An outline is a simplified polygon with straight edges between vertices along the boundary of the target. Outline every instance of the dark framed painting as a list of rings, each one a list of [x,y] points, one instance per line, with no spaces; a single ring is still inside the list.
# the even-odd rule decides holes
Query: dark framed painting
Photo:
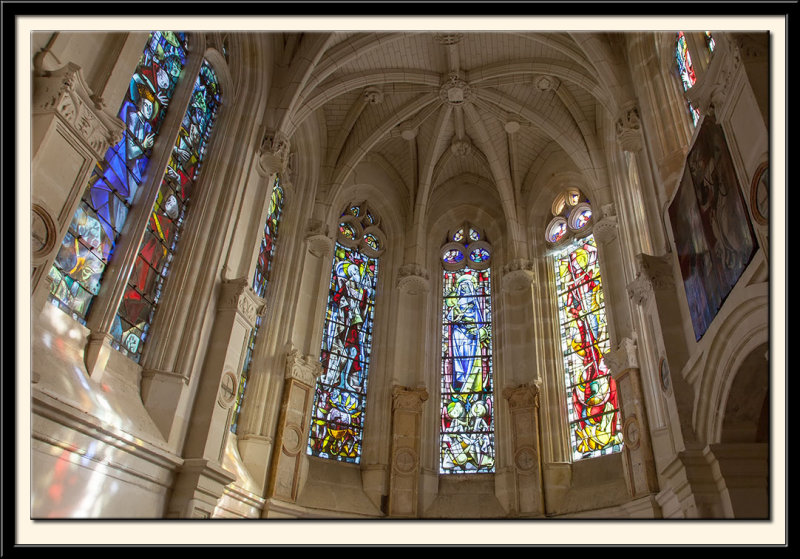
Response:
[[[679,187],[668,211],[696,341],[700,340],[710,325],[757,250],[753,227],[750,221],[723,128],[707,116],[700,124],[701,128],[688,155]]]

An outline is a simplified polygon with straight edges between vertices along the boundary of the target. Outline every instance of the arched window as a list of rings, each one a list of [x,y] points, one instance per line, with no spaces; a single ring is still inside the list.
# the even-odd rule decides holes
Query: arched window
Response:
[[[154,141],[158,135],[176,84],[185,64],[187,51],[185,33],[152,32],[148,40],[118,114],[126,126],[121,140],[107,151],[103,161],[97,163],[49,274],[52,279],[50,298],[51,302],[84,324],[93,298],[99,292],[103,273],[111,257],[120,232],[139,188],[146,175]]]
[[[491,287],[490,267],[492,249],[480,229],[465,223],[460,229],[451,232],[441,250],[443,273],[441,404],[440,459],[440,474],[494,473],[495,454],[494,449]]]
[[[559,330],[567,394],[566,400],[573,460],[579,460],[621,451],[622,443],[619,406],[616,385],[606,366],[604,358],[610,348],[601,277],[596,244],[592,232],[592,212],[590,204],[577,189],[569,189],[557,197],[552,208],[553,217],[546,230],[546,239],[552,249],[559,322]]]
[[[254,292],[260,297],[265,297],[267,285],[270,277],[273,256],[278,235],[278,229],[284,201],[284,192],[280,182],[280,178],[276,175],[269,204],[268,212],[260,245],[259,255],[256,264],[252,285]],[[256,319],[250,334],[233,414],[231,425],[231,432],[236,433],[238,426],[238,420],[244,398],[252,356],[261,322],[260,314]]]
[[[372,333],[378,269],[378,258],[386,248],[378,216],[364,203],[350,205],[341,217],[330,279],[328,301],[322,341],[321,358],[323,373],[317,382],[307,451],[309,455],[353,463],[360,463],[365,414],[369,362],[372,343]]]
[[[678,31],[676,38],[675,55],[678,72],[684,92],[689,89],[696,83],[696,78],[694,68],[685,35],[682,31]],[[687,105],[694,125],[696,126],[700,116],[699,111],[693,107],[691,103],[687,101]]]
[[[162,293],[163,286],[176,250],[187,215],[188,203],[199,175],[220,102],[220,88],[216,74],[207,61],[203,61],[191,95],[191,100],[183,118],[166,171],[162,179],[141,244],[111,331],[113,339],[112,345],[137,362]]]

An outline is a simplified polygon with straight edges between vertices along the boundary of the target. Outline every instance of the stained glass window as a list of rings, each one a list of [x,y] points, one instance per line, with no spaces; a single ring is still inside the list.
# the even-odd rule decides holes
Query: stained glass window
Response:
[[[335,246],[321,351],[322,374],[316,386],[307,451],[309,455],[358,464],[361,457],[366,401],[378,268],[378,257],[384,245],[377,227],[378,217],[362,206],[352,206],[343,216],[343,223],[351,225],[356,234],[354,239],[341,233]],[[361,228],[369,228],[370,233],[364,235]]]
[[[494,473],[494,426],[493,419],[491,282],[489,265],[490,249],[487,243],[481,242],[482,246],[463,245],[459,248],[446,244],[443,249],[442,362],[441,389],[440,474],[479,473]],[[471,256],[464,266],[462,250]],[[474,237],[481,238],[476,229],[466,229],[476,233]]]
[[[267,215],[252,284],[253,291],[261,298],[265,296],[271,270],[273,256],[278,235],[278,231],[284,200],[284,192],[280,182],[280,178],[276,176],[271,196]],[[251,331],[249,338],[231,423],[231,431],[236,434],[238,426],[238,420],[245,395],[245,391],[249,374],[251,361],[262,318],[260,315],[256,317],[255,324]]]
[[[186,60],[186,37],[184,33],[152,32],[149,38],[118,113],[119,118],[126,124],[121,140],[107,151],[103,161],[97,163],[49,274],[52,279],[50,301],[84,324],[93,297],[99,292],[103,272],[111,257],[120,232],[139,188],[146,175],[153,144],[159,132],[175,87]]]
[[[712,32],[706,31],[705,34],[705,38],[707,47],[709,51],[713,53],[716,45],[713,37],[711,33]]]
[[[601,277],[594,237],[590,235],[574,242],[556,255],[554,264],[559,313],[561,348],[564,364],[567,391],[568,411],[573,459],[589,458],[620,451],[622,446],[619,410],[616,385],[605,364],[604,357],[610,348]]]
[[[129,355],[133,360],[138,361],[151,323],[185,222],[189,200],[193,193],[193,188],[200,172],[220,100],[220,92],[217,77],[209,64],[204,61],[194,85],[190,103],[184,115],[168,166],[161,182],[145,233],[124,294],[112,327],[113,346]]]
[[[684,91],[689,89],[696,83],[696,78],[694,69],[684,33],[680,30],[677,34],[675,56],[679,74]],[[694,125],[699,121],[700,115],[699,111],[692,106],[690,102],[687,101],[688,108]]]

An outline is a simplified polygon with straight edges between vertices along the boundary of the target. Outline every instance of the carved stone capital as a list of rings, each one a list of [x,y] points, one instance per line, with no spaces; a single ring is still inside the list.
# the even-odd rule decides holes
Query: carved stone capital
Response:
[[[277,172],[286,172],[289,165],[290,153],[290,141],[283,132],[270,130],[265,133],[258,153],[259,159],[258,171],[264,176],[268,176]]]
[[[502,395],[508,402],[511,409],[534,408],[539,408],[539,396],[540,390],[538,385],[532,382],[512,387],[507,387],[503,390]]]
[[[608,216],[602,218],[594,224],[592,230],[596,238],[602,243],[610,242],[616,238],[618,230],[618,222],[616,216]]]
[[[315,219],[309,219],[306,228],[306,240],[309,252],[315,256],[320,257],[327,256],[332,254],[335,242],[328,234],[328,227],[326,223]]]
[[[291,348],[287,355],[286,359],[285,378],[296,380],[310,387],[315,386],[317,379],[323,372],[321,363],[316,359],[308,355],[304,355],[296,348]]]
[[[608,352],[604,356],[604,360],[614,378],[623,371],[639,368],[637,352],[637,346],[635,341],[629,338],[623,338],[617,348]]]
[[[428,398],[428,393],[426,388],[422,386],[414,388],[410,388],[402,386],[394,386],[392,396],[392,410],[403,410],[416,413],[421,413],[422,409],[422,405]]]
[[[657,291],[671,291],[675,286],[671,262],[668,255],[662,256],[656,256],[644,254],[640,254],[636,256],[637,266],[639,270],[634,281],[627,285],[628,296],[637,304],[642,305]]]
[[[642,149],[643,141],[641,127],[641,122],[638,107],[634,105],[630,105],[623,110],[621,115],[615,123],[617,140],[624,151],[637,152]]]
[[[265,310],[265,302],[253,290],[249,281],[245,278],[238,278],[236,279],[223,281],[221,286],[219,298],[219,310],[226,310],[234,309],[247,320],[251,328],[255,325],[256,318]]]
[[[109,148],[121,140],[125,129],[124,123],[120,119],[109,117],[93,99],[93,94],[85,80],[81,68],[73,63],[69,63],[59,69],[34,78],[33,89],[34,93],[32,110],[33,114],[55,114],[90,149],[97,159],[102,159]]]
[[[529,287],[534,279],[533,263],[526,259],[516,259],[503,267],[502,289],[507,292],[520,291]]]
[[[413,295],[429,292],[430,287],[430,277],[428,272],[421,266],[415,263],[410,263],[400,267],[398,275],[397,286],[403,293]]]

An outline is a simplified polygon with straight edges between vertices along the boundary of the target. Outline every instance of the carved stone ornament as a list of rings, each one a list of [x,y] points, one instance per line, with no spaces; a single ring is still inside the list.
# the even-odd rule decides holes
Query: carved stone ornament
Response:
[[[234,309],[238,312],[247,320],[252,328],[255,324],[256,318],[265,310],[265,304],[264,300],[257,296],[250,285],[250,282],[245,278],[238,278],[236,279],[223,281],[220,292],[219,305],[220,310],[225,310]]]
[[[278,172],[284,172],[288,169],[290,154],[290,141],[282,131],[269,131],[265,133],[259,152],[259,170],[266,176]]]
[[[642,137],[641,124],[638,107],[631,106],[624,110],[621,116],[616,122],[616,135],[619,143],[623,150],[631,152],[637,152],[641,150],[642,146]]]
[[[305,440],[304,434],[297,425],[287,424],[283,430],[282,447],[283,452],[289,456],[297,456],[303,448]]]
[[[366,104],[382,104],[384,97],[382,91],[375,87],[367,87],[363,92],[363,98]]]
[[[502,289],[508,292],[520,291],[529,287],[533,282],[535,275],[533,269],[533,263],[525,259],[516,259],[503,267]]]
[[[555,91],[560,87],[560,82],[557,77],[546,75],[541,75],[534,78],[534,85],[538,90],[543,91]]]
[[[628,296],[637,304],[642,305],[652,296],[655,291],[668,291],[674,289],[675,284],[669,254],[661,257],[644,254],[638,254],[636,259],[639,270],[635,280],[627,286]]]
[[[222,408],[227,409],[233,405],[236,399],[238,384],[238,377],[231,371],[225,371],[222,376],[218,393],[218,403]]]
[[[398,273],[397,287],[405,294],[414,295],[425,293],[430,290],[430,280],[429,273],[418,264],[412,263],[401,266]]]
[[[434,40],[438,43],[444,45],[450,45],[457,44],[463,37],[463,33],[459,33],[434,33]]]
[[[598,240],[603,243],[611,241],[616,238],[618,230],[617,216],[607,216],[594,223],[593,228],[593,233]]]
[[[423,386],[412,388],[400,386],[393,387],[392,406],[392,410],[404,410],[418,413],[422,411],[422,405],[428,398],[428,394],[427,389]]]
[[[328,234],[328,227],[326,223],[316,219],[309,219],[306,228],[306,235],[305,239],[307,243],[309,252],[315,256],[322,257],[332,254],[335,242]]]
[[[316,359],[308,355],[304,355],[296,348],[291,348],[287,355],[286,360],[285,379],[293,379],[311,387],[315,386],[317,379],[323,372],[321,363]]]
[[[637,353],[637,346],[635,341],[629,338],[623,338],[617,348],[606,353],[604,359],[613,377],[629,369],[636,369],[639,367]]]
[[[537,454],[535,449],[530,446],[525,446],[516,451],[514,462],[518,470],[525,472],[532,470],[537,465]]]
[[[623,437],[626,445],[629,450],[635,450],[641,445],[641,430],[638,419],[635,415],[633,415],[625,420],[623,426]]]
[[[532,382],[512,387],[507,387],[503,390],[502,395],[509,403],[510,408],[514,409],[525,408],[539,408],[539,397],[540,389],[536,382]]]
[[[393,469],[399,473],[404,474],[412,473],[416,470],[418,462],[418,457],[416,452],[411,447],[400,447],[395,450],[392,462]]]
[[[466,157],[471,153],[472,149],[472,145],[469,141],[463,140],[455,140],[451,145],[451,153],[458,157]]]
[[[439,95],[441,100],[445,103],[456,106],[469,101],[473,95],[473,91],[469,85],[456,73],[451,73],[440,89]]]
[[[55,113],[93,153],[98,159],[102,159],[109,147],[119,142],[122,138],[125,126],[121,119],[109,117],[92,99],[93,94],[85,81],[80,67],[71,62],[61,68],[52,72],[46,72],[43,76],[35,78],[33,86],[34,94],[32,110],[34,114]]]
[[[33,260],[36,261],[44,257],[52,251],[55,246],[56,240],[56,230],[55,221],[47,210],[39,204],[33,203],[31,207],[31,247]]]

